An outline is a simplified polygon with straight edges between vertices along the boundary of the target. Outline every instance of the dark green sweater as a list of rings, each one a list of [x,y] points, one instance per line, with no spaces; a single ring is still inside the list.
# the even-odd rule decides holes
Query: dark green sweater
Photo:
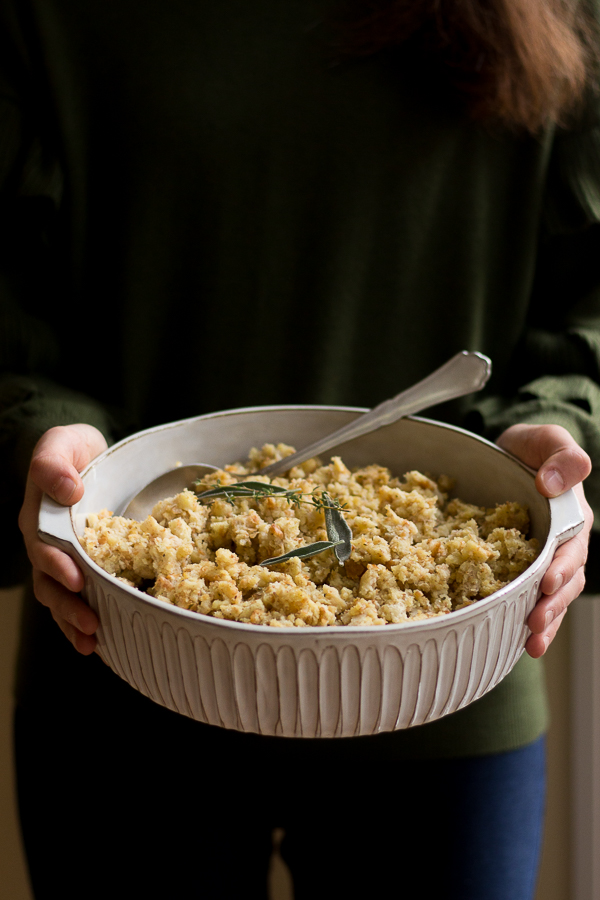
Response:
[[[595,109],[570,133],[520,137],[470,123],[453,97],[405,51],[342,65],[336,62],[325,2],[305,0],[170,0],[0,0],[0,284],[2,292],[0,411],[1,490],[10,540],[17,547],[16,517],[31,446],[50,425],[85,421],[98,426],[110,441],[140,427],[213,410],[254,404],[315,402],[371,406],[419,379],[460,349],[481,350],[493,359],[494,373],[487,393],[430,413],[493,437],[513,422],[556,422],[568,428],[596,462],[600,460],[600,132]],[[439,723],[384,738],[391,754],[457,755],[506,749],[530,741],[546,727],[540,665],[525,659],[492,695]],[[64,677],[85,679],[86,666],[35,604],[24,637],[23,703],[39,698],[41,671],[50,696]],[[600,467],[587,482],[588,498],[600,507]]]

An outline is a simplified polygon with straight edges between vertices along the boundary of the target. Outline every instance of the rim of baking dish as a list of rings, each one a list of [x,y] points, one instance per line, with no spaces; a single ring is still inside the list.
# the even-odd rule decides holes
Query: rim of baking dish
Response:
[[[108,573],[92,560],[80,545],[74,520],[78,504],[64,509],[69,515],[74,540],[73,544],[79,556],[101,581],[160,611],[197,622],[205,622],[237,631],[283,636],[299,633],[305,635],[321,635],[383,634],[400,630],[433,630],[446,624],[479,616],[485,611],[513,594],[520,594],[524,585],[534,580],[545,563],[549,554],[554,552],[554,541],[557,536],[552,533],[552,499],[544,498],[549,506],[550,528],[545,542],[536,560],[514,580],[489,596],[463,608],[441,616],[378,626],[292,626],[276,627],[268,625],[258,625],[210,616],[166,603],[120,581],[115,576]],[[291,404],[245,407],[226,410],[190,417],[148,428],[126,437],[113,445],[93,460],[81,473],[83,480],[108,457],[133,441],[152,433],[176,428],[189,422],[226,417],[254,412],[309,410],[330,410],[362,413],[366,411],[363,407],[335,406],[323,404]],[[472,441],[483,444],[507,458],[534,478],[536,472],[515,457],[492,442],[461,427],[420,416],[407,416],[406,418],[460,433]]]

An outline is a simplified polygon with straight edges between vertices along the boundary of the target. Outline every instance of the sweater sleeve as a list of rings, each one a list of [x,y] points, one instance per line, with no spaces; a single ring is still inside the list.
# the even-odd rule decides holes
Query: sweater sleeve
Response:
[[[504,392],[476,398],[465,425],[494,439],[506,428],[515,423],[558,424],[566,428],[591,457],[594,468],[585,484],[586,496],[596,514],[595,530],[600,534],[600,113],[577,130],[559,134],[556,138],[549,167],[544,214],[540,234],[536,269],[532,282],[531,304],[522,337],[511,360],[510,373],[504,380]]]
[[[55,250],[55,237],[60,228],[60,209],[64,191],[61,168],[44,127],[44,114],[35,102],[26,60],[18,54],[19,40],[8,41],[7,36],[14,28],[14,21],[3,22],[6,11],[3,7],[0,17],[2,57],[0,79],[0,501],[5,529],[3,580],[4,585],[19,582],[26,572],[26,560],[16,523],[32,449],[41,435],[51,426],[86,422],[99,428],[110,442],[113,434],[113,420],[110,412],[91,398],[62,386],[53,379],[60,356],[56,335],[60,328],[61,293],[69,288]],[[53,330],[31,310],[42,308],[57,311],[51,318]]]

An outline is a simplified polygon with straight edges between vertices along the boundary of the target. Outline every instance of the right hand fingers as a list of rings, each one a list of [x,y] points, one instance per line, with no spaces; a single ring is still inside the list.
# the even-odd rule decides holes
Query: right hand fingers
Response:
[[[34,570],[33,584],[36,597],[44,606],[49,608],[53,618],[65,635],[77,650],[84,655],[89,655],[94,651],[96,644],[96,639],[94,635],[99,623],[96,615],[77,594],[67,590],[59,583],[41,571]]]
[[[81,572],[70,557],[55,548],[50,547],[39,539],[37,529],[40,502],[44,492],[65,505],[71,505],[82,497],[83,486],[79,473],[92,459],[106,448],[106,441],[100,432],[91,426],[82,424],[70,426],[53,428],[45,433],[34,448],[27,481],[24,502],[18,519],[30,560],[34,568],[45,573],[58,581],[71,591],[76,592],[82,589],[83,583]]]
[[[79,651],[85,654],[93,652],[95,644],[94,633],[98,625],[98,618],[76,594],[83,588],[83,576],[75,563],[67,554],[41,541],[36,533],[40,502],[44,492],[65,505],[71,505],[79,500],[83,493],[83,485],[79,473],[92,459],[106,448],[106,443],[101,433],[91,426],[81,424],[51,429],[43,435],[33,452],[23,505],[19,518],[19,523],[34,572],[34,588],[37,599],[48,608],[63,631]]]
[[[83,589],[84,581],[81,571],[72,558],[67,554],[58,548],[45,543],[37,537],[27,545],[29,558],[33,568],[34,573],[39,572],[44,574],[64,587],[70,592],[76,594]],[[37,506],[39,509],[39,500]]]
[[[92,653],[95,648],[96,642],[94,635],[99,623],[97,616],[81,598],[77,592],[83,588],[84,581],[82,573],[71,557],[57,548],[42,542],[37,536],[37,519],[42,492],[31,483],[28,487],[27,499],[23,507],[22,516],[25,521],[24,535],[27,529],[27,521],[31,518],[35,523],[36,531],[34,537],[29,536],[26,542],[29,557],[33,567],[33,583],[34,593],[39,602],[48,607],[53,617],[65,635],[79,652],[85,655]]]

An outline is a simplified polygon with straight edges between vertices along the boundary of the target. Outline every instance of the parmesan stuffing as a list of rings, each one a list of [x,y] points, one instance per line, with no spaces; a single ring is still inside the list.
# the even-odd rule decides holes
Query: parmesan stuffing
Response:
[[[325,466],[316,457],[272,480],[273,484],[307,493],[322,489],[341,504],[353,536],[351,557],[342,565],[330,549],[303,561],[297,557],[270,567],[261,566],[260,561],[327,538],[324,513],[307,502],[296,506],[274,495],[263,499],[215,499],[204,504],[189,490],[159,502],[143,522],[113,516],[107,509],[90,516],[81,544],[90,557],[110,575],[165,602],[208,616],[273,627],[339,626],[383,626],[445,615],[488,596],[518,576],[538,555],[538,541],[526,539],[529,523],[527,509],[511,501],[488,510],[447,496],[452,484],[445,475],[435,480],[414,470],[397,479],[385,468],[374,464],[350,471],[338,456]],[[267,464],[294,452],[291,446],[266,444],[261,450],[252,450],[247,464],[234,464],[205,477],[205,485],[236,484],[242,474],[270,484],[271,479],[252,474]]]

